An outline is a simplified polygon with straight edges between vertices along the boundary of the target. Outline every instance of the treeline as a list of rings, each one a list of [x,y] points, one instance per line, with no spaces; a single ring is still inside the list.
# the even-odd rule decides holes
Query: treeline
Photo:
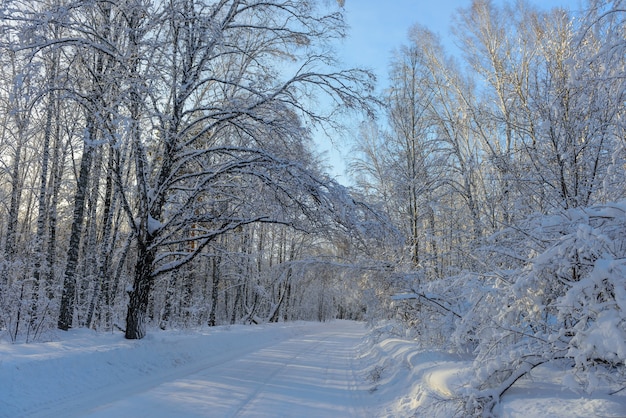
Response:
[[[448,54],[437,36],[421,25],[412,28],[407,44],[399,49],[390,63],[391,86],[384,97],[387,105],[385,122],[363,123],[352,167],[360,190],[386,211],[407,239],[395,274],[386,278],[387,288],[379,287],[381,305],[425,346],[435,345],[477,355],[474,380],[459,401],[462,414],[489,416],[505,390],[541,363],[564,361],[574,380],[591,391],[598,379],[608,379],[618,391],[626,380],[626,295],[624,291],[626,266],[625,205],[626,30],[624,4],[620,1],[588,1],[582,10],[539,10],[522,1],[503,5],[490,0],[476,0],[456,14],[453,26],[458,54]]]
[[[313,128],[335,129],[337,111],[371,109],[372,76],[363,70],[333,70],[333,58],[326,45],[346,33],[340,8],[326,3],[281,0],[263,1],[249,0],[89,1],[57,0],[31,1],[11,0],[1,3],[0,104],[0,225],[2,248],[0,255],[0,332],[11,339],[32,340],[45,330],[87,327],[103,330],[122,329],[127,338],[143,338],[147,325],[169,327],[299,319],[358,318],[364,307],[354,288],[340,280],[353,246],[371,239],[370,230],[355,228],[364,222],[380,223],[368,207],[353,200],[345,189],[322,173],[310,143]],[[314,105],[323,96],[329,106]]]

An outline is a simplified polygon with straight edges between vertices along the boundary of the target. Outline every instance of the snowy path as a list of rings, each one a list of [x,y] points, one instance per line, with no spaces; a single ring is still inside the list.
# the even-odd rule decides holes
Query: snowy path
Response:
[[[361,323],[338,321],[325,324],[301,324],[281,333],[269,328],[272,339],[268,340],[263,332],[228,331],[215,340],[223,341],[230,336],[230,343],[213,346],[207,341],[209,351],[186,364],[164,373],[149,373],[145,376],[95,390],[84,390],[66,398],[49,402],[34,410],[22,410],[25,416],[56,416],[123,417],[362,417],[369,416],[364,409],[368,390],[361,371],[356,370],[357,348],[367,330]],[[106,362],[111,361],[96,355],[92,360]],[[196,344],[196,351],[203,346]]]
[[[170,417],[176,416],[195,417],[360,417],[365,415],[360,409],[358,383],[353,366],[356,347],[363,337],[364,328],[358,324],[344,322],[328,328],[321,328],[317,332],[287,340],[217,365],[213,365],[181,378],[166,382],[149,390],[98,408],[85,415],[95,417],[119,417],[123,416]]]

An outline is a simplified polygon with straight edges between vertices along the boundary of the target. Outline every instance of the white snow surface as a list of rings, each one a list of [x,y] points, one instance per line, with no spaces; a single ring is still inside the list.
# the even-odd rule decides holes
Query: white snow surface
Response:
[[[325,323],[297,323],[217,327],[191,331],[152,331],[141,341],[126,341],[121,334],[99,333],[83,329],[49,335],[50,342],[23,344],[0,341],[0,417],[327,417],[366,417],[459,416],[459,403],[454,400],[471,372],[471,359],[443,353],[419,350],[416,341],[380,336],[374,340],[370,330],[362,323],[347,321],[334,321]],[[605,394],[585,395],[563,388],[560,370],[544,369],[516,385],[495,412],[502,417],[584,417],[589,416],[626,417],[626,396]]]

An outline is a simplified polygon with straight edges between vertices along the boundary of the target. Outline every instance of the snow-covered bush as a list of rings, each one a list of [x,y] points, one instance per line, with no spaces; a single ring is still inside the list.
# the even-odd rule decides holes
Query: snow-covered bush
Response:
[[[499,254],[492,254],[491,260],[496,263],[492,272],[466,279],[472,286],[463,286],[469,303],[457,325],[455,335],[457,343],[475,345],[475,376],[467,395],[467,408],[476,414],[488,415],[507,389],[537,366],[548,362],[561,361],[570,363],[568,382],[577,382],[590,393],[603,376],[618,387],[623,387],[626,382],[626,227],[626,201],[585,208],[572,209],[555,216],[532,217],[523,227],[498,235],[499,245],[508,244]],[[525,261],[521,249],[527,252]]]
[[[555,341],[566,342],[567,356],[575,361],[575,371],[579,377],[582,371],[586,375],[585,384],[589,385],[588,390],[593,390],[593,374],[600,366],[623,372],[626,359],[626,202],[576,211],[569,233],[563,237],[555,247],[556,251],[552,257],[556,266],[561,252],[567,255],[565,268],[569,263],[570,281],[562,273],[557,276],[564,283],[565,291],[554,303],[557,313],[556,322],[559,326],[558,332],[550,337]],[[549,258],[537,263],[537,269],[544,270],[550,263]]]
[[[626,201],[571,209],[556,215],[533,215],[513,228],[495,234],[473,256],[483,262],[484,270],[467,272],[437,281],[405,280],[407,292],[394,297],[399,319],[408,328],[412,328],[416,341],[424,347],[450,349],[475,355],[473,377],[464,390],[465,413],[489,416],[507,390],[536,367],[548,363],[559,363],[566,371],[563,384],[576,390],[595,391],[600,383],[617,391],[626,386]]]

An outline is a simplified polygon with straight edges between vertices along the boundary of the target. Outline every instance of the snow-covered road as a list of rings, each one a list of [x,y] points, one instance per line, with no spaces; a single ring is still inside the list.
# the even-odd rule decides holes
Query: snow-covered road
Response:
[[[354,367],[355,350],[365,331],[361,324],[346,322],[335,322],[333,327],[316,328],[316,332],[292,338],[252,352],[226,360],[219,364],[211,364],[185,376],[163,382],[157,386],[108,404],[101,405],[80,415],[95,417],[173,417],[177,416],[192,417],[363,417],[361,397],[364,390],[360,388]]]
[[[127,341],[118,335],[95,334],[86,330],[75,330],[60,343],[46,343],[22,346],[0,346],[8,351],[0,354],[6,361],[0,364],[0,416],[63,417],[367,417],[365,406],[369,389],[358,364],[358,347],[367,331],[363,324],[344,320],[323,324],[307,323],[250,327],[215,328],[198,335],[163,333],[151,334],[142,341]]]

